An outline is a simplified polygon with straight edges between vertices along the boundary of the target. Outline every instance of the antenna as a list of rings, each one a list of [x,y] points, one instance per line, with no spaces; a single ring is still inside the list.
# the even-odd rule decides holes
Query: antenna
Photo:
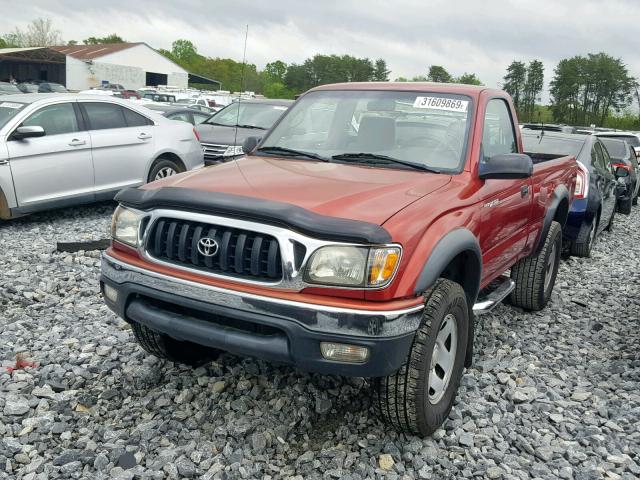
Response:
[[[238,102],[236,122],[234,133],[234,141],[233,146],[236,147],[237,139],[238,127],[242,95],[244,91],[244,78],[246,62],[246,56],[248,33],[248,23],[246,26],[243,57],[241,72],[240,85],[240,94],[238,98]]]

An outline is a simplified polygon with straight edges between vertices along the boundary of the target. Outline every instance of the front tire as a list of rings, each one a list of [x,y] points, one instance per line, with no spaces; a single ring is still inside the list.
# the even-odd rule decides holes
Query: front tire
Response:
[[[439,279],[426,295],[425,307],[421,324],[416,333],[407,359],[397,372],[389,376],[375,379],[374,384],[375,399],[374,404],[379,415],[387,423],[400,432],[422,436],[428,436],[440,427],[449,414],[455,398],[464,366],[470,320],[466,294],[460,285],[450,280]]]
[[[147,181],[148,183],[181,173],[183,170],[175,161],[160,157],[155,163],[154,163],[149,173]]]
[[[159,358],[190,366],[195,367],[205,364],[216,358],[219,352],[213,349],[189,342],[177,340],[166,335],[152,330],[145,326],[136,322],[132,322],[131,325],[134,336],[137,342],[146,352]]]
[[[512,304],[528,310],[536,311],[545,308],[551,295],[557,274],[560,260],[562,245],[562,230],[559,222],[553,221],[550,226],[542,248],[537,255],[528,257],[521,260],[511,268],[511,277],[515,282],[516,286],[511,295],[510,300]]]

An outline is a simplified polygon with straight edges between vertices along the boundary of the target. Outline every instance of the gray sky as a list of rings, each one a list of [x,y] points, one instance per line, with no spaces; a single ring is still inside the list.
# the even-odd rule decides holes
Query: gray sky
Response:
[[[578,54],[603,51],[624,60],[633,76],[640,77],[640,37],[636,34],[640,10],[640,0],[509,0],[405,0],[401,1],[357,0],[324,1],[284,0],[255,1],[243,0],[225,1],[111,0],[106,1],[68,0],[31,0],[15,8],[9,8],[14,2],[0,0],[0,33],[6,33],[39,17],[50,17],[65,39],[81,40],[90,36],[103,36],[114,32],[130,41],[144,41],[156,48],[169,48],[173,39],[182,38],[192,40],[202,54],[241,60],[245,25],[249,23],[248,60],[261,68],[269,61],[280,59],[288,63],[299,62],[317,53],[329,54],[334,53],[385,59],[392,71],[391,78],[424,74],[430,64],[441,64],[454,75],[474,71],[486,85],[494,87],[501,81],[507,65],[514,59],[526,61],[538,58],[545,62],[545,92],[557,61]]]

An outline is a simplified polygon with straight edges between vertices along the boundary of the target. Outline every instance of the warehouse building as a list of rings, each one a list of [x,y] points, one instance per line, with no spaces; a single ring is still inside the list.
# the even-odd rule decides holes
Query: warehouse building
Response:
[[[122,43],[115,44],[59,46],[49,47],[0,49],[0,81],[14,79],[19,82],[37,80],[55,82],[65,85],[70,90],[84,90],[110,83],[123,85],[126,89],[136,89],[146,86],[169,85],[181,88],[188,86],[190,76],[187,71],[144,43]],[[195,82],[216,82],[212,80],[200,78],[191,78]]]
[[[122,43],[120,44],[82,45],[52,47],[50,48],[66,56],[66,87],[71,90],[82,90],[100,86],[107,83],[120,84],[129,89],[136,89],[146,86],[169,85],[185,89],[188,85],[188,72],[184,69],[144,43]]]

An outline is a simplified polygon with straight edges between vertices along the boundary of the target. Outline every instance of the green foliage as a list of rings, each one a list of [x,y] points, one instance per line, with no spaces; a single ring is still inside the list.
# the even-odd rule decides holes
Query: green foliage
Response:
[[[380,58],[375,61],[373,76],[373,80],[378,81],[389,81],[389,76],[390,70],[388,70],[387,65],[385,59]]]
[[[471,85],[475,85],[479,86],[483,84],[482,83],[478,77],[473,73],[467,73],[465,72],[464,74],[454,80],[456,84],[457,83]]]
[[[523,106],[522,102],[523,98],[526,80],[526,65],[522,62],[516,61],[514,60],[507,68],[507,73],[504,78],[503,89],[512,97],[516,109],[520,112]]]
[[[619,112],[631,104],[637,83],[635,79],[630,76],[626,67],[621,60],[603,53],[578,56],[561,60],[555,70],[555,76],[551,83],[551,94],[554,117],[556,121],[578,125],[586,125],[595,124],[599,126],[604,125],[612,111]]]
[[[269,63],[265,66],[264,74],[266,75],[266,79],[270,82],[284,84],[285,78],[287,71],[288,67],[286,63],[280,60],[276,60],[276,61]]]
[[[504,82],[503,89],[509,93],[513,99],[518,114],[521,121],[539,121],[535,118],[536,110],[536,102],[539,101],[539,96],[543,89],[544,85],[544,66],[542,62],[538,60],[533,60],[527,65],[523,62],[514,60],[507,68],[507,73],[504,78]]]
[[[67,43],[68,46],[74,46],[78,44],[79,43],[75,40],[69,40]]]
[[[292,99],[294,96],[293,92],[289,89],[281,82],[271,82],[264,85],[263,93],[267,98],[271,98]]]
[[[6,48],[8,47],[7,43],[4,39],[0,37],[0,48]]]
[[[60,45],[64,44],[60,31],[54,28],[51,19],[38,18],[32,21],[24,30],[16,28],[11,33],[7,34],[2,37],[5,47],[38,47]]]
[[[450,74],[444,67],[437,65],[431,65],[429,68],[427,79],[432,82],[443,83],[449,83],[453,82],[453,78]]]
[[[605,127],[618,129],[623,130],[629,130],[636,131],[640,130],[640,116],[629,111],[624,111],[622,114],[613,116],[608,116],[602,126]]]
[[[125,43],[127,42],[124,39],[115,33],[110,34],[104,37],[93,37],[93,36],[83,40],[84,45],[110,44]]]

